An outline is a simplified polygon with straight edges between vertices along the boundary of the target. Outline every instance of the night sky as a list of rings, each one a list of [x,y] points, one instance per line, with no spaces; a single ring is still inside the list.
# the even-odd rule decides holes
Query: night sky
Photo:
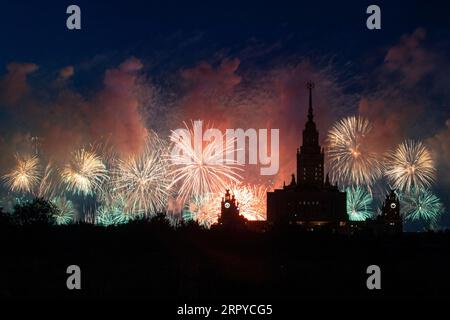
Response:
[[[301,134],[306,118],[306,80],[315,81],[315,110],[322,143],[330,126],[341,117],[358,114],[366,117],[373,123],[375,135],[370,148],[381,154],[408,138],[421,140],[429,147],[436,161],[437,179],[432,189],[444,203],[447,213],[450,206],[450,76],[450,4],[443,1],[377,1],[382,13],[382,29],[371,31],[366,28],[366,8],[374,1],[254,1],[171,2],[125,1],[34,1],[9,1],[1,4],[0,17],[0,135],[0,167],[2,175],[11,165],[13,153],[25,151],[30,136],[44,137],[43,152],[62,159],[71,149],[112,133],[112,143],[124,154],[136,151],[147,128],[163,135],[192,119],[203,119],[220,128],[248,127],[259,128],[280,128],[281,150],[279,175],[273,179],[278,187],[294,170],[296,149],[301,142]],[[82,31],[66,30],[66,7],[73,3],[79,5],[82,13]],[[450,227],[450,216],[445,214],[441,223]]]

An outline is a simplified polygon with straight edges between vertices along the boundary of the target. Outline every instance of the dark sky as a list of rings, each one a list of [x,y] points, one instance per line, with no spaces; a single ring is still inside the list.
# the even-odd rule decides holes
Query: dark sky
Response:
[[[72,1],[20,1],[10,1],[2,4],[0,15],[0,34],[2,41],[2,49],[0,53],[0,62],[19,61],[33,61],[48,68],[61,65],[82,63],[98,55],[105,55],[117,59],[132,54],[141,57],[159,58],[158,62],[175,66],[173,60],[183,65],[193,64],[200,60],[207,59],[218,50],[227,49],[230,55],[253,43],[269,46],[278,43],[283,44],[271,54],[301,53],[337,56],[341,61],[359,59],[396,41],[400,35],[410,32],[420,26],[428,30],[437,39],[445,39],[449,34],[449,4],[444,1],[377,1],[382,9],[382,30],[370,33],[365,27],[365,10],[372,1],[235,1],[207,1],[203,2],[183,1],[132,1],[75,1],[82,8],[82,31],[70,32],[65,27],[65,9]],[[259,63],[269,63],[271,56],[259,59]],[[179,56],[181,49],[184,56]],[[114,63],[108,59],[106,63]]]
[[[232,79],[238,73],[240,85],[249,83],[262,72],[283,69],[286,76],[290,66],[296,66],[306,59],[314,66],[314,74],[324,74],[327,66],[332,66],[333,84],[340,89],[339,94],[327,96],[328,101],[353,101],[352,110],[361,110],[361,101],[368,101],[373,108],[382,104],[383,109],[368,113],[375,121],[383,115],[382,126],[390,126],[386,113],[393,109],[404,124],[399,128],[411,138],[431,139],[441,156],[440,173],[447,177],[449,147],[445,140],[449,135],[444,124],[450,117],[450,97],[448,93],[450,62],[450,3],[446,1],[223,1],[195,2],[191,1],[13,1],[3,2],[0,7],[0,76],[8,73],[6,66],[12,62],[36,64],[40,69],[27,73],[29,83],[35,88],[45,88],[63,67],[73,66],[75,73],[70,83],[73,90],[91,98],[101,89],[106,70],[115,68],[131,56],[142,61],[144,74],[168,96],[188,96],[186,105],[194,105],[192,96],[177,87],[181,70],[195,70],[199,63],[205,62],[211,67],[212,79],[222,87],[229,83],[217,80],[222,71]],[[71,4],[79,4],[82,14],[82,31],[70,31],[66,29],[66,7]],[[382,14],[382,30],[371,31],[366,28],[366,7],[371,4],[380,5]],[[448,208],[450,177],[445,181],[439,177],[435,189]],[[405,122],[404,115],[415,112],[415,107],[407,108],[411,104],[419,104],[424,116],[418,121]],[[391,74],[392,66],[384,65],[391,48],[396,48],[394,71],[401,75]],[[238,69],[227,73],[227,66],[220,67],[222,60],[238,59]],[[7,114],[0,111],[0,122],[8,129],[11,122]],[[54,87],[42,90],[38,95],[52,95],[56,92]],[[192,80],[192,75],[182,74],[183,81]],[[108,93],[102,92],[97,99],[105,100]],[[4,82],[21,80],[5,76]],[[199,69],[201,77],[206,69]],[[448,216],[444,223],[450,225]]]
[[[65,10],[72,1],[10,1],[2,4],[0,15],[0,36],[2,43],[0,54],[0,64],[5,65],[12,61],[28,61],[41,65],[41,72],[50,72],[64,65],[73,65],[84,71],[90,71],[86,78],[78,78],[79,85],[93,81],[95,74],[101,74],[105,67],[115,65],[130,55],[145,59],[154,76],[167,74],[182,67],[188,67],[204,60],[209,61],[219,53],[229,56],[239,56],[242,69],[265,66],[293,55],[305,55],[312,59],[319,60],[332,57],[337,64],[344,65],[349,61],[355,61],[350,72],[363,72],[374,67],[369,62],[375,63],[384,56],[376,54],[397,41],[401,35],[423,26],[428,32],[428,42],[442,41],[450,37],[450,23],[447,15],[450,5],[444,1],[377,1],[382,9],[382,30],[371,32],[365,28],[366,15],[365,10],[371,1],[184,1],[76,1],[82,11],[82,30],[74,32],[65,28],[66,15]],[[243,50],[250,47],[261,49],[265,54],[243,56]],[[441,49],[448,54],[450,49],[447,42]]]

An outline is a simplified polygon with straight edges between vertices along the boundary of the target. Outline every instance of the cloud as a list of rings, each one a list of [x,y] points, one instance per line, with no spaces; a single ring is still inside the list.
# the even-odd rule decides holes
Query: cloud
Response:
[[[7,73],[0,81],[0,102],[5,105],[11,106],[15,106],[28,92],[29,88],[27,81],[27,76],[38,70],[38,65],[31,63],[27,63],[13,62],[7,65]]]
[[[441,130],[436,134],[428,139],[427,138],[427,143],[431,148],[433,158],[437,160],[437,165],[439,174],[440,182],[444,182],[448,187],[450,184],[450,128],[450,119],[447,119],[445,128]]]
[[[3,123],[1,127],[4,144],[10,145],[10,153],[19,152],[30,152],[31,145],[30,140],[31,136],[38,136],[42,142],[40,148],[44,154],[58,161],[63,161],[74,150],[102,140],[108,140],[118,153],[123,156],[139,151],[144,142],[147,131],[140,109],[142,105],[140,94],[142,90],[149,89],[147,85],[140,80],[140,71],[143,65],[137,58],[129,58],[116,68],[106,70],[101,89],[87,98],[73,89],[66,86],[40,86],[40,92],[34,94],[27,81],[27,75],[37,70],[37,65],[16,63],[8,65],[8,72],[1,80],[2,105],[9,111],[0,119]],[[69,66],[61,69],[58,75],[58,80],[67,79],[73,75],[73,68]]]
[[[234,91],[241,81],[241,77],[236,73],[240,63],[239,59],[224,59],[217,68],[205,62],[201,62],[193,68],[183,69],[180,74],[182,81],[182,98],[176,102],[176,106],[179,116],[175,121],[195,119],[200,119],[225,126],[228,119],[227,113],[229,112],[228,105],[229,100],[232,96]]]
[[[434,84],[436,69],[433,58],[443,61],[439,54],[426,47],[426,31],[419,28],[386,50],[383,63],[365,76],[371,80],[361,93],[346,93],[346,83],[340,83],[341,75],[332,64],[319,66],[306,58],[294,63],[280,63],[268,68],[253,70],[242,69],[240,59],[232,57],[213,62],[201,62],[191,67],[182,69],[174,75],[166,75],[172,82],[163,88],[165,99],[153,101],[160,91],[143,72],[143,62],[134,57],[128,58],[116,67],[106,70],[99,90],[86,96],[67,86],[59,86],[48,96],[55,97],[50,102],[30,93],[27,76],[36,70],[38,66],[31,64],[13,64],[8,67],[8,72],[2,79],[2,90],[6,85],[23,89],[11,91],[23,93],[8,101],[17,103],[19,98],[26,112],[16,114],[22,125],[16,128],[19,133],[42,136],[45,141],[42,148],[49,154],[67,155],[73,149],[106,137],[122,156],[138,151],[143,143],[149,123],[157,123],[158,129],[169,131],[184,126],[182,121],[201,119],[208,125],[224,130],[228,128],[280,129],[280,173],[272,178],[279,187],[295,170],[295,152],[302,142],[302,131],[306,121],[308,94],[305,84],[310,80],[316,83],[313,96],[315,118],[323,147],[327,132],[334,122],[344,116],[359,114],[369,119],[374,127],[370,147],[381,154],[418,130],[418,126],[433,134],[429,129],[436,122],[425,114],[433,102],[420,88],[425,79],[430,79]],[[259,168],[246,166],[246,175],[254,182],[259,179]],[[73,76],[73,68],[69,66],[60,70],[58,78],[67,79]],[[434,145],[442,145],[444,139],[437,135]]]
[[[429,148],[436,162],[438,174],[437,187],[448,186],[450,182],[450,167],[449,163],[450,155],[450,112],[448,101],[450,97],[448,93],[448,73],[450,69],[450,63],[445,54],[434,48],[426,46],[426,30],[419,28],[409,34],[403,35],[398,43],[387,50],[383,64],[370,75],[372,86],[367,88],[362,96],[358,105],[358,113],[368,118],[372,123],[374,128],[370,143],[371,147],[381,155],[388,150],[407,138],[423,140]],[[443,119],[447,119],[443,127]]]
[[[398,72],[404,85],[411,86],[416,84],[428,74],[433,71],[435,67],[434,62],[435,59],[434,54],[423,46],[426,35],[426,31],[422,28],[418,28],[413,33],[402,36],[400,43],[390,48],[387,53],[384,60],[385,66],[386,69],[391,72]]]
[[[61,80],[66,80],[70,78],[74,75],[74,67],[72,66],[67,66],[59,70],[58,75],[59,76],[58,79]]]
[[[95,98],[91,105],[91,119],[93,124],[90,128],[95,136],[110,136],[113,144],[118,150],[125,154],[138,152],[143,145],[147,132],[145,125],[140,112],[140,103],[138,94],[138,73],[141,69],[143,65],[137,58],[131,58],[123,62],[117,69],[110,69],[106,71],[104,79],[104,88]]]
[[[239,110],[244,123],[250,126],[254,123],[257,128],[280,128],[280,172],[277,176],[273,177],[275,185],[279,187],[285,179],[288,184],[292,173],[296,173],[296,159],[295,154],[296,150],[302,143],[302,134],[307,118],[307,112],[309,95],[305,84],[312,80],[315,84],[313,91],[313,98],[314,120],[319,131],[320,144],[325,148],[325,141],[328,130],[335,120],[346,114],[355,109],[356,100],[353,95],[344,93],[337,79],[335,70],[330,66],[318,67],[306,59],[297,64],[277,67],[264,76],[259,77],[263,80],[257,87],[252,90],[253,92]]]
[[[425,109],[424,105],[413,99],[409,99],[403,96],[399,93],[395,93],[385,96],[380,91],[375,94],[361,98],[358,107],[358,114],[369,119],[373,127],[370,137],[368,137],[368,143],[373,151],[378,153],[380,156],[389,149],[398,144],[410,135],[414,124],[424,115]]]
[[[183,79],[190,81],[191,84],[195,86],[197,90],[209,91],[209,89],[220,87],[225,91],[230,90],[241,82],[241,78],[236,72],[240,64],[240,60],[236,58],[234,59],[224,59],[217,68],[215,68],[204,61],[193,68],[183,70],[181,74]]]
[[[246,74],[240,75],[240,61],[236,59],[225,59],[216,65],[203,62],[192,68],[183,70],[181,74],[183,81],[183,95],[175,103],[172,109],[178,116],[171,124],[173,129],[182,126],[183,120],[189,124],[189,120],[202,119],[206,124],[221,129],[223,133],[228,128],[280,129],[280,173],[274,177],[260,177],[258,166],[247,166],[245,174],[247,181],[256,181],[262,179],[272,179],[279,188],[284,179],[290,179],[290,174],[296,171],[295,158],[296,149],[300,146],[307,113],[308,100],[307,81],[313,81],[317,84],[313,94],[315,118],[319,128],[322,142],[331,123],[340,115],[345,114],[351,104],[356,105],[356,100],[350,95],[343,94],[342,89],[336,79],[334,70],[330,67],[320,68],[314,65],[309,60],[304,60],[294,65],[279,66],[269,70],[264,70],[250,76]]]
[[[131,73],[139,71],[143,68],[143,66],[142,62],[138,59],[134,57],[131,57],[124,61],[119,67],[119,68],[122,72]]]
[[[374,128],[370,143],[376,152],[382,153],[393,147],[406,138],[418,132],[427,130],[426,128],[436,125],[431,117],[425,117],[428,109],[433,103],[429,93],[425,89],[424,81],[434,82],[435,64],[438,54],[425,46],[426,32],[423,28],[419,28],[410,34],[403,35],[398,43],[389,48],[386,53],[383,64],[374,70],[370,77],[370,85],[362,95],[358,107],[358,113],[370,120]],[[422,123],[418,129],[418,122]]]

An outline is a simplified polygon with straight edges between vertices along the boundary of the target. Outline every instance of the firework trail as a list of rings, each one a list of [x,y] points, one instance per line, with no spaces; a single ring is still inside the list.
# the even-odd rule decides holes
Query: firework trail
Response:
[[[125,160],[118,159],[113,167],[112,174],[111,189],[114,197],[116,193],[122,197],[125,204],[123,209],[134,214],[155,214],[163,211],[167,208],[167,204],[169,193],[169,185],[170,181],[168,169],[167,152],[166,144],[155,134],[150,134],[147,139],[146,144],[143,150],[140,154],[134,155]]]
[[[109,171],[114,164],[116,160],[119,156],[116,149],[114,147],[110,142],[110,137],[108,137],[103,140],[96,141],[93,143],[89,145],[89,150],[90,150],[96,154],[101,156],[101,159],[105,166],[108,171]]]
[[[396,149],[387,154],[384,164],[384,173],[393,187],[399,190],[408,192],[415,188],[424,189],[422,188],[430,187],[435,177],[435,167],[430,153],[422,143],[417,141],[408,140],[399,145]]]
[[[43,172],[42,178],[40,181],[37,194],[38,197],[48,199],[52,199],[54,198],[60,193],[58,188],[59,188],[57,180],[58,180],[55,176],[55,171],[53,168],[53,164],[49,162],[46,166]]]
[[[96,214],[99,213],[99,207],[98,209],[94,211],[93,209],[83,210],[82,209],[83,215],[80,219],[77,219],[77,222],[81,222],[89,224],[95,224],[96,222]]]
[[[12,171],[2,177],[5,182],[7,186],[12,192],[16,192],[33,193],[35,189],[39,183],[41,177],[39,167],[39,160],[37,156],[27,157],[22,157],[16,154],[16,165]]]
[[[56,220],[56,224],[61,225],[65,225],[69,224],[73,221],[76,214],[76,210],[74,208],[72,201],[68,200],[64,197],[55,197],[51,202],[55,205],[58,210],[57,209]]]
[[[358,186],[356,187],[351,187],[346,189],[347,197],[347,212],[351,221],[364,221],[369,218],[373,217],[372,203],[373,199],[370,192]]]
[[[381,167],[375,153],[368,150],[367,142],[367,138],[373,128],[365,118],[352,116],[345,118],[337,122],[328,133],[327,140],[328,153],[327,153],[329,166],[333,181],[343,185],[366,186],[371,186],[381,175]]]
[[[415,188],[401,195],[402,213],[406,219],[414,221],[420,220],[424,220],[430,222],[437,221],[438,217],[444,212],[444,208],[439,198],[435,195],[428,189]]]
[[[170,138],[173,147],[170,155],[171,167],[171,175],[173,178],[170,188],[178,184],[178,198],[184,202],[192,197],[207,194],[214,194],[218,192],[223,192],[228,184],[239,182],[242,177],[236,172],[243,169],[238,167],[236,161],[229,161],[225,162],[225,154],[234,152],[234,141],[227,138],[224,147],[222,143],[225,136],[222,136],[222,141],[215,140],[206,144],[199,151],[195,146],[191,137],[195,137],[192,129],[188,129],[189,134],[185,136],[172,130]]]
[[[105,165],[100,157],[94,152],[84,150],[86,149],[82,149],[73,153],[70,162],[66,164],[62,170],[61,175],[62,182],[66,185],[66,190],[77,194],[88,195],[93,195],[95,191],[101,189],[102,184],[108,179],[107,170]]]

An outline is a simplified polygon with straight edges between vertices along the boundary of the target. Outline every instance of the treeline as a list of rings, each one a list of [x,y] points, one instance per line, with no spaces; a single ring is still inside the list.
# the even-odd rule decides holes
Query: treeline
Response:
[[[45,226],[49,227],[58,225],[57,218],[61,213],[59,208],[52,202],[42,198],[35,198],[32,200],[19,203],[14,206],[11,212],[6,211],[0,206],[0,227],[17,226],[28,227],[37,226]],[[190,221],[169,219],[166,213],[162,212],[152,216],[139,216],[129,220],[125,225],[135,226],[140,225],[144,225],[156,227],[162,230],[189,229],[198,230],[206,230],[206,228],[193,220]],[[81,221],[71,223],[70,225],[94,225],[94,224]],[[94,226],[105,228],[107,227],[99,224]],[[121,226],[122,224],[107,226]]]

